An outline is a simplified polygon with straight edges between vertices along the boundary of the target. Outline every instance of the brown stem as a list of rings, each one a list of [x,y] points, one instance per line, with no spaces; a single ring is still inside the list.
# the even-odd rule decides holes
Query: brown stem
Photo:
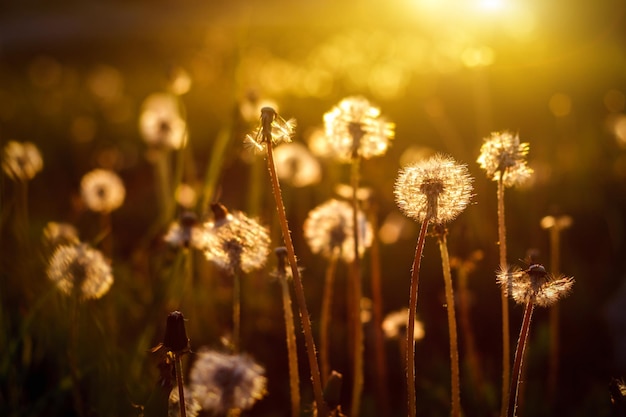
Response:
[[[409,314],[407,326],[407,338],[406,342],[407,362],[407,381],[408,403],[408,413],[409,417],[416,417],[416,398],[415,375],[415,351],[414,326],[416,315],[418,292],[419,274],[426,233],[429,221],[428,219],[424,219],[422,223],[418,240],[412,268],[411,279],[411,285],[409,305]]]
[[[510,364],[509,311],[508,298],[506,292],[506,288],[502,286],[501,291],[502,325],[503,366],[502,383],[501,417],[506,416],[506,409],[508,402],[508,383],[510,379]],[[506,231],[505,218],[504,191],[504,186],[502,176],[499,177],[497,190],[498,210],[498,233],[499,255],[500,267],[503,272],[507,267]]]
[[[534,305],[531,301],[526,305],[519,337],[517,345],[512,373],[513,377],[511,381],[509,396],[509,400],[506,417],[515,417],[516,412],[519,388],[523,365],[523,359],[531,321]]]
[[[549,317],[550,335],[549,373],[548,374],[548,397],[554,405],[558,383],[560,341],[559,332],[559,325],[560,317],[559,304],[555,303],[550,309]],[[556,224],[550,231],[550,250],[552,262],[551,271],[557,277],[560,270],[560,232]]]
[[[325,385],[331,372],[329,356],[329,327],[331,319],[332,299],[333,301],[335,274],[338,256],[335,252],[334,252],[329,261],[326,271],[324,290],[324,295],[322,301],[320,324],[320,354],[322,378],[323,385]]]
[[[290,380],[291,402],[292,417],[298,417],[300,412],[299,370],[298,369],[296,338],[295,332],[291,298],[288,285],[287,278],[284,273],[279,276],[282,292],[283,306],[286,334],[286,339],[288,351],[289,375]]]
[[[273,155],[271,139],[266,142],[267,148],[267,163],[282,233],[288,256],[289,263],[293,274],[294,287],[296,299],[299,309],[309,364],[314,395],[318,412],[318,416],[325,417],[329,415],[328,409],[324,400],[319,368],[316,355],[315,343],[313,337],[311,324],[299,269],[297,265],[297,260],[288,225],[279,182],[277,177]]]
[[[184,396],[184,385],[182,373],[182,365],[181,354],[177,353],[174,353],[175,366],[176,376],[178,388],[179,397],[179,401],[180,417],[186,417],[186,408]]]
[[[241,282],[240,273],[236,271],[233,277],[233,338],[232,343],[234,352],[240,352],[241,326]]]

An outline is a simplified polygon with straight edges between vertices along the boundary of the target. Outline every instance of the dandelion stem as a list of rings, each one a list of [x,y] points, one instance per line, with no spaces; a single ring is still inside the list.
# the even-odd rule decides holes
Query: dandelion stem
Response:
[[[300,402],[299,375],[297,355],[296,339],[290,292],[288,285],[287,278],[283,272],[279,277],[281,284],[284,316],[287,342],[288,354],[291,402],[292,417],[298,417],[300,412]]]
[[[406,353],[407,353],[407,381],[408,403],[408,413],[409,417],[416,417],[416,398],[415,375],[415,353],[414,326],[416,315],[418,292],[419,274],[426,233],[429,221],[426,217],[422,222],[413,263],[411,277],[411,285],[409,305],[409,312],[407,328]]]
[[[359,226],[358,217],[359,207],[357,195],[359,185],[360,157],[356,156],[352,158],[351,173],[352,199],[352,214],[354,249],[354,259],[352,264],[353,272],[350,276],[352,280],[353,303],[352,307],[352,320],[354,327],[354,341],[353,364],[354,368],[351,416],[356,417],[359,415],[360,403],[364,380],[363,350],[364,346],[364,337],[363,326],[360,317],[361,311],[362,288],[359,243]]]
[[[501,417],[505,417],[506,409],[508,402],[508,383],[510,379],[510,365],[509,308],[508,299],[505,288],[501,288],[502,327],[503,364],[502,387]],[[506,270],[507,260],[505,215],[504,194],[504,184],[501,174],[497,182],[498,218],[498,233],[499,255],[500,267],[502,271]]]
[[[173,353],[175,362],[175,369],[178,388],[179,398],[180,417],[186,417],[186,408],[184,394],[184,385],[182,373],[182,362],[180,353]]]
[[[232,343],[234,352],[239,352],[240,348],[241,316],[241,275],[239,271],[235,271],[233,278],[233,338]]]
[[[267,149],[267,164],[278,213],[283,238],[287,251],[289,263],[292,271],[296,298],[300,312],[300,317],[304,335],[311,376],[314,395],[318,412],[318,416],[325,417],[329,415],[328,409],[324,400],[319,368],[316,355],[315,343],[313,338],[312,329],[310,318],[306,304],[306,300],[298,266],[294,248],[290,233],[280,187],[275,167],[271,139],[266,141]]]
[[[329,352],[329,326],[331,319],[331,310],[334,292],[334,285],[336,268],[338,256],[335,251],[333,252],[326,269],[324,289],[324,295],[322,299],[322,304],[320,322],[320,357],[322,377],[322,384],[325,386],[331,371],[330,367]]]
[[[548,374],[548,391],[549,399],[554,403],[556,395],[559,369],[559,351],[560,349],[559,326],[560,317],[559,304],[555,303],[550,309],[549,317],[550,335],[549,373]],[[560,269],[560,232],[559,228],[555,226],[550,229],[550,239],[551,271],[553,275],[558,276]]]
[[[531,320],[534,307],[534,303],[530,300],[526,305],[519,337],[517,344],[512,374],[513,378],[511,381],[509,396],[509,400],[506,417],[515,417],[516,412],[520,381],[523,367],[523,360],[526,344],[528,337]]]
[[[445,287],[450,345],[451,373],[451,417],[460,417],[461,413],[460,400],[459,361],[456,318],[455,313],[455,305],[449,257],[447,246],[447,241],[445,232],[439,235],[439,244],[442,260],[443,271]]]

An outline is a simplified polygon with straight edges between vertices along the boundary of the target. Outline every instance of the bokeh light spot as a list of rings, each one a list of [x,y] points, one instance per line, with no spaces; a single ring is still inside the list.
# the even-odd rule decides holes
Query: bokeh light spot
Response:
[[[615,89],[613,89],[606,92],[603,99],[605,105],[608,111],[613,112],[620,112],[624,110],[626,102],[626,97],[623,92]]]
[[[566,94],[562,93],[555,93],[549,100],[549,108],[552,113],[555,117],[564,117],[570,114],[572,105],[570,96]]]

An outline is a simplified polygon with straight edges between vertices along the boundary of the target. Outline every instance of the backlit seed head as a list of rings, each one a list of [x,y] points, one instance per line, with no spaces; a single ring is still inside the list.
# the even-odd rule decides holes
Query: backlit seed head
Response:
[[[110,265],[101,252],[83,243],[72,245],[59,246],[50,259],[47,271],[48,278],[53,281],[61,291],[68,295],[76,295],[79,300],[94,299],[100,298],[107,293],[113,283],[113,277]]]
[[[215,215],[215,219],[203,225],[199,243],[199,247],[204,253],[207,259],[229,274],[235,274],[241,272],[247,273],[263,267],[266,262],[269,253],[270,239],[268,229],[261,225],[255,220],[249,218],[241,212],[228,212],[222,205],[212,205]]]
[[[543,265],[538,264],[534,264],[525,270],[515,267],[497,273],[497,282],[507,293],[513,299],[520,304],[526,304],[530,302],[537,305],[546,307],[553,304],[570,293],[574,282],[573,278],[562,276],[555,277],[547,272]]]
[[[139,121],[139,129],[142,137],[147,144],[155,149],[172,150],[179,149],[185,146],[186,142],[186,125],[185,120],[181,117],[177,98],[173,95],[161,93],[155,93],[146,98],[142,106],[142,110]]]
[[[345,162],[349,162],[358,156],[367,159],[385,154],[394,136],[394,124],[387,121],[380,116],[380,110],[363,97],[356,96],[346,98],[324,115],[325,134],[328,145],[333,151],[336,158]]]
[[[87,207],[94,212],[108,213],[117,209],[123,204],[126,191],[123,183],[120,177],[112,171],[101,169],[95,169],[84,175],[81,181],[81,196]]]
[[[184,211],[177,221],[172,222],[163,240],[172,246],[177,247],[187,248],[191,247],[196,248],[200,248],[202,244],[202,235],[203,231],[198,222],[197,216],[192,211]]]
[[[200,403],[203,410],[211,412],[217,415],[224,415],[231,410],[246,410],[250,408],[267,394],[267,379],[264,375],[265,371],[263,367],[256,363],[248,355],[233,355],[222,353],[205,348],[201,348],[197,353],[196,360],[192,366],[189,376],[190,385],[194,396]]]
[[[485,170],[487,177],[495,181],[502,179],[504,186],[509,187],[522,184],[528,180],[534,171],[527,166],[526,158],[529,151],[529,143],[520,143],[519,135],[504,131],[505,132],[493,132],[489,137],[485,139],[480,151],[480,155],[477,161],[481,168]]]
[[[386,338],[393,339],[401,339],[406,338],[406,336],[409,312],[408,308],[404,308],[390,313],[386,315],[382,323],[382,329]],[[414,340],[421,340],[425,335],[424,325],[420,320],[416,319],[414,323]]]
[[[462,212],[469,203],[472,196],[472,180],[465,165],[456,163],[451,157],[437,155],[426,160],[409,165],[399,171],[394,190],[397,205],[405,215],[418,221],[428,221],[439,224],[451,221]]]
[[[2,163],[2,168],[5,174],[14,181],[27,181],[32,179],[37,173],[43,169],[43,160],[40,151],[33,143],[27,142],[22,143],[15,141],[9,141],[4,148]]]
[[[336,256],[348,263],[354,261],[353,207],[349,204],[335,199],[331,199],[310,211],[303,227],[304,235],[313,253],[319,253],[328,258]],[[362,257],[366,248],[371,246],[373,238],[373,231],[363,212],[359,211],[357,217],[359,236],[359,252]]]
[[[315,184],[320,182],[322,173],[320,165],[316,158],[311,155],[306,146],[299,143],[287,143],[277,147],[274,151],[274,159],[276,167],[276,171],[279,179],[294,187],[304,187]]]
[[[245,146],[259,153],[265,152],[267,142],[271,141],[273,145],[285,142],[291,142],[295,131],[296,123],[295,119],[284,120],[272,107],[262,107],[259,126],[251,133],[246,135],[244,142]]]

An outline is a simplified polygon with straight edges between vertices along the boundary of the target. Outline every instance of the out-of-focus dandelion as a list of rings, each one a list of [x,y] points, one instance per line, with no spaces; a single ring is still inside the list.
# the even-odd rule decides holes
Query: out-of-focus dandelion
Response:
[[[186,143],[186,123],[180,112],[178,100],[174,95],[162,93],[156,93],[147,97],[142,104],[141,114],[139,120],[139,129],[142,137],[147,145],[158,150],[175,150],[184,147]]]
[[[5,145],[2,163],[2,168],[5,174],[10,178],[16,181],[28,181],[34,178],[35,175],[43,169],[43,159],[37,146],[30,142],[19,142],[11,140]]]
[[[344,99],[324,115],[324,121],[327,143],[333,150],[337,159],[350,163],[354,158],[359,157],[366,159],[382,155],[386,152],[394,135],[394,124],[387,121],[381,117],[380,110],[363,97],[355,96]]]
[[[53,250],[57,247],[63,245],[74,245],[79,243],[78,232],[76,228],[72,225],[67,223],[48,222],[43,230],[42,237],[44,245],[51,250]]]
[[[179,96],[183,95],[190,91],[192,83],[192,79],[188,71],[181,67],[176,66],[171,68],[168,75],[168,87],[172,94]]]
[[[506,235],[504,192],[505,188],[523,184],[531,175],[533,171],[528,167],[526,159],[529,149],[529,143],[520,143],[519,135],[504,131],[505,132],[493,132],[489,137],[485,139],[480,151],[477,161],[481,168],[485,170],[487,177],[497,182],[498,218],[498,239],[500,268],[504,269],[507,264]],[[503,362],[501,416],[505,413],[508,402],[508,384],[510,377],[509,308],[505,290],[501,291]]]
[[[334,189],[335,193],[340,197],[349,200],[353,198],[354,192],[353,188],[349,185],[345,184],[337,184]],[[356,191],[356,197],[359,202],[366,202],[373,197],[373,190],[369,187],[359,187]]]
[[[336,256],[347,263],[351,263],[354,258],[353,219],[352,206],[348,203],[335,199],[331,199],[310,211],[304,224],[303,231],[306,240],[313,253],[319,253],[329,259]],[[359,211],[357,215],[361,246],[359,248],[360,257],[364,255],[365,249],[371,245],[373,237],[373,231],[363,212]]]
[[[388,313],[385,317],[382,323],[382,328],[385,335],[388,339],[405,339],[406,337],[409,314],[408,308],[405,308]],[[415,341],[423,339],[425,335],[425,331],[423,323],[417,319],[414,322],[414,328],[413,337]]]
[[[560,299],[568,295],[571,291],[574,282],[573,278],[562,276],[555,276],[548,273],[543,265],[533,263],[527,270],[522,270],[516,267],[501,269],[497,274],[497,281],[505,293],[511,297],[516,303],[525,305],[524,315],[517,345],[512,373],[512,378],[509,390],[507,408],[507,416],[512,417],[516,416],[519,386],[522,370],[523,359],[533,311],[535,305],[546,307],[553,305]]]
[[[124,184],[120,177],[112,171],[101,169],[96,169],[89,172],[82,177],[81,184],[81,197],[88,208],[93,211],[105,214],[109,213],[117,209],[123,204],[126,193]]]
[[[193,186],[185,183],[180,183],[175,192],[175,198],[177,203],[182,207],[190,211],[196,205],[197,201],[197,194]]]
[[[288,281],[293,278],[291,272],[287,267],[287,251],[285,247],[279,247],[274,250],[277,257],[277,266],[273,274],[280,282],[282,293],[282,301],[285,324],[286,336],[286,341],[288,353],[292,417],[298,417],[300,413],[300,399],[299,376],[296,338],[291,298]]]
[[[84,243],[70,245],[63,245],[57,248],[50,260],[47,270],[47,274],[50,280],[54,282],[59,289],[67,295],[75,295],[79,300],[96,299],[100,298],[108,292],[114,280],[110,264],[104,257],[101,252]]]
[[[191,388],[194,396],[199,402],[203,410],[222,416],[232,410],[241,411],[249,409],[267,394],[267,380],[264,368],[248,356],[242,354],[232,355],[223,353],[205,348],[201,348],[196,355],[196,359],[191,368],[189,376]]]
[[[299,143],[287,143],[275,148],[274,155],[278,177],[292,186],[298,188],[316,184],[321,180],[321,168],[319,162],[313,157],[305,146]]]
[[[295,293],[304,336],[315,402],[318,415],[325,416],[329,414],[324,398],[314,339],[303,287],[294,247],[290,232],[279,180],[274,159],[273,145],[277,142],[290,139],[294,129],[294,125],[280,117],[274,109],[270,107],[261,108],[260,125],[252,134],[246,137],[246,141],[252,144],[257,149],[266,150],[268,171],[276,204],[279,221],[288,259],[292,273]]]
[[[199,402],[193,395],[191,390],[188,386],[184,386],[184,391],[185,413],[186,417],[196,417],[202,409],[202,408]],[[171,390],[168,402],[168,417],[182,417],[180,406],[180,397],[178,387]]]
[[[420,265],[428,223],[443,224],[456,218],[468,205],[472,195],[472,180],[465,165],[459,164],[450,157],[437,155],[426,160],[413,164],[401,169],[395,184],[394,192],[397,204],[404,214],[421,223],[411,275],[411,284],[409,306],[409,315],[406,340],[407,354],[407,368],[408,404],[409,416],[414,417],[416,413],[415,394],[415,343],[413,335],[417,301]]]
[[[203,232],[197,218],[196,214],[190,211],[181,212],[180,219],[172,223],[163,239],[166,242],[172,246],[177,247],[190,248],[188,247],[199,248],[203,247]]]

